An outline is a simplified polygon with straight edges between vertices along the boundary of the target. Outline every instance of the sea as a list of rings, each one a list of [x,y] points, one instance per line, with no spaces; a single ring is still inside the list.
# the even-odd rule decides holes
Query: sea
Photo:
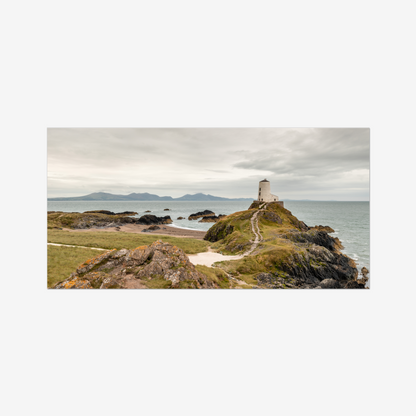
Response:
[[[343,253],[355,260],[359,271],[365,266],[371,273],[370,264],[370,218],[369,201],[284,201],[284,206],[295,216],[309,226],[321,225],[329,226],[336,231],[330,235],[339,238],[344,247]],[[169,215],[173,222],[170,226],[180,228],[207,231],[214,223],[201,223],[197,220],[191,221],[187,219],[189,215],[201,211],[208,210],[212,211],[217,215],[223,214],[228,215],[238,211],[247,210],[252,201],[107,201],[48,201],[48,211],[79,212],[94,210],[108,210],[114,212],[132,211],[137,212],[136,218],[146,214],[161,216]],[[177,220],[178,217],[185,217],[185,220]],[[148,209],[151,213],[145,213]]]

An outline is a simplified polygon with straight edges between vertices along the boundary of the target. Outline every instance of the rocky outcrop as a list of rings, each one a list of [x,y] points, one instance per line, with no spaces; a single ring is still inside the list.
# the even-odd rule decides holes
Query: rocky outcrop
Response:
[[[135,221],[137,224],[148,225],[169,224],[173,223],[170,216],[160,217],[153,215],[148,214],[141,217]]]
[[[167,208],[165,209],[164,210],[164,211],[168,211],[171,210]]]
[[[142,232],[152,232],[158,230],[159,230],[162,228],[156,225],[152,225],[154,226],[151,226],[147,228],[142,230]]]
[[[226,223],[221,223],[223,224],[218,224],[218,226],[212,227],[210,228],[204,237],[204,241],[205,240],[212,242],[215,242],[223,239],[228,235],[232,234],[234,230],[234,226]]]
[[[283,222],[279,215],[271,211],[263,211],[258,215],[259,219],[263,218],[264,220],[269,221],[273,223],[282,224]]]
[[[202,217],[202,218],[199,222],[203,223],[204,222],[210,222],[214,223],[219,221],[222,218],[226,216],[222,214],[218,215],[220,216],[206,216]]]
[[[295,287],[293,279],[287,278],[286,280],[277,274],[267,273],[261,273],[256,276],[256,279],[261,288],[265,288],[264,287],[272,289],[297,288]]]
[[[216,216],[211,216],[213,217],[208,216],[206,217],[202,217],[202,219],[198,222],[204,223],[209,222],[214,223],[218,221],[220,219]]]
[[[256,202],[251,205],[250,210],[229,215],[226,219],[219,221],[209,229],[204,239],[216,243],[215,248],[229,252],[240,252],[246,255],[242,260],[228,266],[227,270],[250,279],[254,276],[257,280],[257,288],[317,288],[324,289],[335,288],[360,287],[361,282],[357,281],[358,271],[355,261],[341,253],[342,246],[340,240],[329,235],[326,231],[311,229],[303,222],[299,220],[289,211],[278,204],[272,203],[260,203]],[[252,247],[256,238],[253,231],[257,227],[261,237],[254,251]]]
[[[332,252],[324,247],[316,245],[312,245],[304,250],[303,250],[290,255],[281,262],[280,269],[286,276],[292,279],[297,287],[302,288],[316,287],[321,285],[321,282],[326,279],[332,279],[338,282],[340,286],[345,287],[346,283],[357,278],[358,273],[355,262],[348,257],[335,251]]]
[[[347,283],[344,288],[347,289],[365,289],[365,284],[361,283],[356,280],[352,280],[348,282]]]
[[[182,220],[186,218],[180,216],[180,217],[177,218],[177,220]]]
[[[81,265],[65,280],[56,284],[53,289],[116,289],[152,287],[151,283],[156,281],[166,282],[164,287],[179,288],[216,288],[216,284],[196,269],[187,256],[180,248],[159,240],[148,246],[141,246],[131,250],[124,249],[120,250],[111,250],[93,259],[87,261]]]
[[[335,232],[331,227],[327,226],[317,225],[319,226],[309,227],[310,230],[324,231],[328,233],[332,233]]]
[[[362,267],[361,272],[361,278],[357,278],[357,282],[362,285],[366,286],[369,279],[368,275],[369,273],[368,269],[366,267]]]
[[[321,281],[319,286],[318,287],[318,288],[327,289],[337,289],[341,288],[341,287],[338,281],[334,279],[333,279],[328,278]]]
[[[188,220],[197,220],[198,218],[211,216],[215,216],[215,213],[211,211],[207,210],[203,210],[205,211],[198,212],[194,214],[191,214],[188,218]]]
[[[126,211],[119,213],[115,213],[110,211],[104,210],[94,210],[92,211],[85,211],[84,214],[92,213],[96,213],[108,215],[113,215],[111,216],[118,215],[124,215],[131,216],[136,215],[139,213],[130,211]]]
[[[281,235],[281,237],[286,238],[294,242],[306,245],[315,244],[326,248],[331,251],[338,251],[344,248],[338,238],[329,236],[326,232],[322,231],[311,230],[304,232],[299,232],[295,230]]]
[[[48,214],[48,227],[52,228],[61,226],[74,229],[83,229],[109,227],[119,227],[125,224],[138,224],[147,225],[170,224],[172,223],[170,216],[160,217],[148,214],[138,218],[128,216],[136,213],[131,213],[127,212],[119,214],[98,212],[86,212],[84,213],[52,213]]]

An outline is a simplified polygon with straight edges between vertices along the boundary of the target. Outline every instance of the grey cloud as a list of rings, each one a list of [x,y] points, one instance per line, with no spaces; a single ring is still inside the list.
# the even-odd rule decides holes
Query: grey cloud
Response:
[[[315,199],[368,199],[369,180],[365,173],[369,168],[369,129],[259,128],[200,128],[196,129],[156,128],[106,128],[79,129],[68,128],[64,129],[48,129],[48,196],[74,196],[100,191],[125,194],[133,192],[149,192],[177,197],[187,193],[203,192],[226,197],[255,197],[259,180],[265,177],[272,181],[272,191],[282,198],[301,199],[315,195]]]

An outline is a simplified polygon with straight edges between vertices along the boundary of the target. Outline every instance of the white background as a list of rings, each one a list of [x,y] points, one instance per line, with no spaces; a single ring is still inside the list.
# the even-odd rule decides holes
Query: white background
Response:
[[[409,1],[171,1],[73,1],[3,1],[0,12],[2,149],[2,246],[0,411],[5,415],[346,415],[414,415],[414,392],[414,250],[413,159],[410,145],[414,139],[415,85],[413,2]],[[46,227],[47,127],[371,127],[371,291],[46,291]]]

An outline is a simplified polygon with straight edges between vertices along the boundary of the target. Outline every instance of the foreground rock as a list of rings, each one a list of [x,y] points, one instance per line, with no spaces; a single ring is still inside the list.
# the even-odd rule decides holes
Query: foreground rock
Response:
[[[199,218],[204,217],[215,216],[215,213],[209,210],[203,210],[205,211],[198,212],[194,214],[191,214],[188,218],[188,220],[196,220]]]
[[[120,250],[111,250],[93,259],[87,261],[78,267],[76,272],[72,273],[69,278],[56,284],[53,289],[121,289],[155,287],[178,288],[214,288],[218,286],[195,268],[182,249],[159,240],[148,246],[141,246],[131,250],[124,249]]]

